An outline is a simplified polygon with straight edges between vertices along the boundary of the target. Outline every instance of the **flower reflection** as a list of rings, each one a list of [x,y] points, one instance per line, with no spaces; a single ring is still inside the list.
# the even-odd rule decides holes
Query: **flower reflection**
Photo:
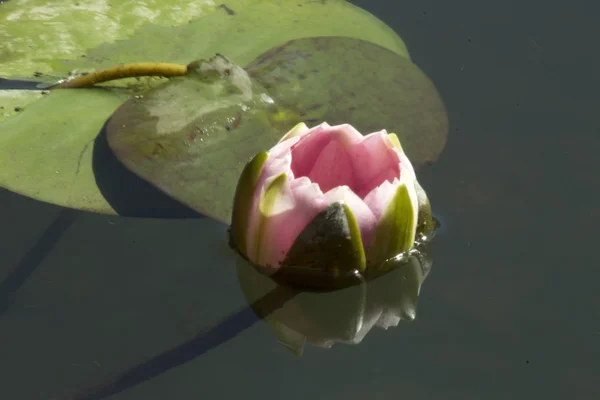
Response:
[[[322,348],[329,348],[336,343],[359,344],[374,326],[385,329],[397,326],[401,320],[413,320],[416,316],[417,300],[421,285],[431,269],[432,261],[425,249],[425,245],[421,245],[402,257],[388,260],[381,270],[385,273],[339,290],[323,292],[301,292],[265,318],[267,322],[274,330],[279,341],[297,355],[301,356],[306,342]],[[267,293],[283,287],[274,280],[262,274],[240,257],[236,267],[242,289],[248,300],[252,304]]]

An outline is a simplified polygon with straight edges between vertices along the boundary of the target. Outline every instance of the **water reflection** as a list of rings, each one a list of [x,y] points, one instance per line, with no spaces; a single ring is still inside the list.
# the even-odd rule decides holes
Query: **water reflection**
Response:
[[[301,292],[265,318],[267,322],[273,329],[279,341],[297,355],[302,355],[306,342],[321,348],[330,348],[336,343],[359,344],[374,326],[385,329],[397,326],[401,320],[413,320],[416,315],[417,300],[421,285],[431,270],[432,260],[424,247],[407,256],[391,260],[386,267],[387,272],[371,280],[339,290],[327,292]],[[237,265],[237,272],[242,289],[251,304],[265,294],[282,287],[240,259]]]
[[[52,398],[54,400],[99,400],[127,390],[195,359],[205,353],[227,342],[252,326],[261,319],[269,315],[296,295],[295,291],[285,287],[278,287],[256,300],[250,307],[245,307],[231,314],[219,323],[207,330],[204,330],[190,340],[154,356],[145,361],[128,368],[113,376],[78,390],[68,391]]]
[[[126,369],[110,377],[77,390],[64,393],[52,398],[56,400],[83,400],[102,399],[127,390],[185,364],[229,341],[263,319],[273,328],[279,341],[297,355],[302,355],[305,342],[327,349],[336,343],[359,344],[374,326],[385,329],[397,326],[401,320],[414,320],[416,313],[417,299],[421,285],[431,270],[432,262],[425,244],[420,243],[410,253],[389,261],[383,266],[381,274],[360,284],[328,292],[305,292],[277,283],[259,272],[242,258],[238,256],[237,271],[240,284],[250,304],[232,313],[213,326],[200,332],[189,340]]]

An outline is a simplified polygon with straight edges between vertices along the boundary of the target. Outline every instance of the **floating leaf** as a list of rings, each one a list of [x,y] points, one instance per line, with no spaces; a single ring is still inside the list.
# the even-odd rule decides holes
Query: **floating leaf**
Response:
[[[166,193],[201,213],[228,223],[237,182],[244,165],[256,154],[270,148],[290,129],[300,121],[327,122],[331,124],[348,123],[367,133],[385,128],[398,134],[405,150],[416,167],[434,161],[444,147],[447,131],[447,117],[439,95],[430,81],[410,60],[371,42],[343,37],[320,37],[294,40],[261,55],[244,70],[222,56],[197,63],[204,74],[177,79],[145,94],[143,98],[129,100],[116,111],[107,126],[108,141],[118,159],[128,168]]]
[[[96,70],[122,63],[144,61],[183,63],[220,53],[226,54],[236,62],[244,66],[260,54],[289,40],[308,36],[337,35],[366,39],[408,58],[406,48],[400,38],[386,25],[365,11],[341,0],[321,2],[309,0],[229,0],[223,8],[219,1],[177,1],[145,2],[86,0],[75,3],[65,0],[30,0],[26,4],[10,1],[0,5],[0,76],[4,78],[45,81],[50,77],[65,77],[68,72]],[[156,79],[129,79],[123,82],[111,83],[107,89],[81,89],[62,92],[56,91],[35,98],[15,96],[3,104],[6,110],[0,110],[0,186],[43,201],[74,208],[114,214],[116,207],[121,214],[139,215],[134,206],[129,206],[125,212],[106,200],[106,191],[99,189],[94,178],[108,167],[97,161],[98,145],[94,140],[111,114],[124,100],[162,82]],[[33,78],[34,72],[42,72],[45,76]],[[171,216],[159,210],[154,216]],[[110,190],[122,190],[116,182]],[[23,109],[14,113],[15,107]],[[125,86],[127,90],[114,88]]]
[[[283,108],[291,110],[298,119],[315,123],[325,120],[331,125],[349,123],[361,132],[368,133],[385,129],[398,135],[404,149],[414,165],[418,167],[436,161],[445,144],[448,126],[445,109],[434,86],[426,75],[411,61],[381,47],[364,41],[338,37],[320,37],[304,40],[297,40],[269,51],[246,67],[250,76],[262,84]]]
[[[96,184],[92,167],[94,136],[80,136],[76,133],[88,131],[99,131],[106,119],[106,114],[111,112],[129,97],[117,93],[103,90],[86,90],[79,93],[75,102],[71,92],[63,91],[52,92],[52,100],[44,98],[32,104],[24,111],[0,125],[0,184],[19,193],[35,198],[84,210],[106,210],[108,206]],[[87,118],[77,118],[83,114]]]
[[[16,116],[23,111],[26,106],[40,99],[43,95],[41,91],[21,90],[0,90],[0,114],[4,118],[11,118]],[[20,104],[17,106],[13,105],[15,104]]]
[[[91,49],[102,44],[128,39],[149,24],[166,27],[186,24],[192,19],[204,16],[219,9],[213,1],[201,0],[158,1],[134,2],[127,0],[79,0],[75,2],[71,0],[28,0],[27,2],[19,1],[8,1],[1,4],[0,9],[0,75],[6,77],[18,77],[31,76],[35,73],[56,74],[69,72],[68,65],[57,61],[61,59],[77,60],[75,68],[83,68],[78,59]]]

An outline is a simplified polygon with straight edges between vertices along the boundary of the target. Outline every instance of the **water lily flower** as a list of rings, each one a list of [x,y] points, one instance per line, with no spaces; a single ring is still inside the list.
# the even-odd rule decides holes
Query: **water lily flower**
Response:
[[[410,249],[414,244],[419,222],[419,210],[430,207],[427,197],[417,181],[414,169],[395,134],[382,130],[364,136],[352,126],[347,124],[334,126],[324,123],[309,129],[303,122],[292,129],[269,151],[259,153],[246,165],[239,179],[234,202],[231,230],[232,245],[249,260],[268,274],[272,274],[286,266],[298,266],[323,269],[336,276],[353,271],[363,272],[372,265],[380,265],[386,260]]]

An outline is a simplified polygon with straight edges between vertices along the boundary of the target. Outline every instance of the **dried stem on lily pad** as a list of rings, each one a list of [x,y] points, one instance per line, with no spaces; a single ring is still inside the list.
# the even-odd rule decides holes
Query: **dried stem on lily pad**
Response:
[[[77,88],[88,87],[96,84],[119,79],[136,77],[151,76],[172,77],[179,76],[183,76],[187,74],[188,69],[186,65],[167,63],[142,62],[140,63],[133,63],[125,64],[89,73],[85,75],[72,79],[62,81],[49,87],[49,89],[54,89]]]

